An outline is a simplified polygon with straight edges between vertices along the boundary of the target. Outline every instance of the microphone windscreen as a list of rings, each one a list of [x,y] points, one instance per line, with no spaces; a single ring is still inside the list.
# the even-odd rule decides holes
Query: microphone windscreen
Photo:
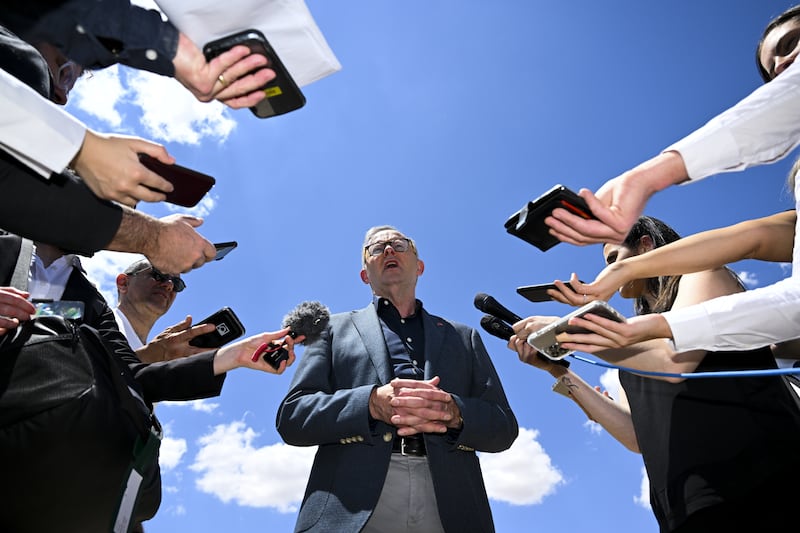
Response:
[[[305,301],[296,306],[295,308],[285,315],[282,325],[289,328],[293,337],[303,335],[307,338],[302,343],[307,344],[316,340],[322,332],[327,327],[330,317],[330,313],[327,307],[317,301]]]

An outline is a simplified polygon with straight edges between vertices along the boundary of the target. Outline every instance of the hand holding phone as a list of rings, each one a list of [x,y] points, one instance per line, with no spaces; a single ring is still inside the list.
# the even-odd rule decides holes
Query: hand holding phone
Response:
[[[587,329],[569,325],[568,321],[574,317],[582,317],[587,314],[594,314],[618,322],[625,322],[625,317],[603,300],[596,300],[587,304],[547,326],[529,335],[527,343],[552,360],[559,360],[572,353],[575,350],[567,350],[561,347],[556,339],[557,335],[564,332],[571,333],[588,333]]]
[[[557,208],[563,208],[586,219],[596,219],[583,199],[574,192],[563,185],[557,185],[538,198],[529,202],[519,211],[513,214],[504,224],[507,232],[535,246],[544,252],[561,242],[549,233],[549,229],[544,220]]]
[[[548,301],[552,301],[554,299],[546,292],[549,290],[558,290],[558,287],[552,283],[550,284],[541,284],[521,286],[516,289],[517,293],[524,297],[530,301],[536,303]],[[572,285],[568,282],[564,282],[568,287],[572,288]],[[586,283],[580,280],[580,283]]]
[[[190,345],[203,348],[218,348],[239,337],[245,333],[245,328],[230,307],[224,307],[205,319],[197,323],[196,325],[210,323],[215,325],[215,330],[211,332],[195,337],[189,341]]]
[[[262,88],[266,97],[250,109],[258,118],[266,118],[287,113],[303,107],[306,101],[304,96],[275,51],[261,32],[255,29],[248,29],[208,43],[203,47],[203,53],[208,61],[237,45],[247,46],[251,52],[265,56],[268,60],[268,66],[277,76]]]

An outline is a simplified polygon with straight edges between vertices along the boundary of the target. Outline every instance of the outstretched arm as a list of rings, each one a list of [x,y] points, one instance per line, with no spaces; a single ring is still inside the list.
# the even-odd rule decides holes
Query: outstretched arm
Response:
[[[777,262],[791,262],[796,220],[796,211],[792,210],[692,235],[642,254],[623,259],[607,266],[592,283],[582,284],[574,273],[569,283],[572,289],[557,280],[556,285],[560,290],[551,292],[554,299],[563,303],[575,305],[598,299],[607,300],[621,287],[630,281],[668,275],[680,275],[718,268],[730,263],[746,259],[754,259]]]

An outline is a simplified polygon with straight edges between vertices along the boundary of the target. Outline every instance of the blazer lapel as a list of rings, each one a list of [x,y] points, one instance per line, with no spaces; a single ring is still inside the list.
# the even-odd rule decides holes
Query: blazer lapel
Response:
[[[382,384],[386,384],[394,378],[394,374],[380,323],[374,305],[370,305],[359,311],[354,312],[352,316],[353,323],[377,372]]]
[[[425,379],[430,379],[436,375],[441,375],[440,369],[442,365],[443,348],[445,335],[445,323],[438,317],[429,314],[423,308],[423,324],[425,340],[425,368],[424,375]]]

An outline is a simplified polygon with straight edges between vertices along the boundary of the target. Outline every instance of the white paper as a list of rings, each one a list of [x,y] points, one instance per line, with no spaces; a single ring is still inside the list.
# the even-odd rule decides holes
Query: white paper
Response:
[[[325,40],[303,0],[156,0],[156,4],[166,15],[172,24],[189,37],[200,48],[210,41],[247,29],[257,29],[261,31],[275,50],[298,86],[304,86],[342,69],[340,64]]]

